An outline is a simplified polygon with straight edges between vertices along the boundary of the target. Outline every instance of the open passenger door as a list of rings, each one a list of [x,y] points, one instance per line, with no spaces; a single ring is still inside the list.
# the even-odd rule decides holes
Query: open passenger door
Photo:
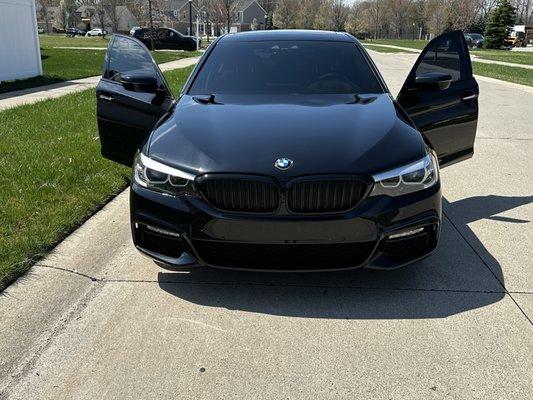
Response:
[[[111,40],[107,51],[103,75],[96,89],[97,101],[97,117],[101,146],[102,155],[111,160],[128,166],[132,165],[135,154],[142,145],[157,122],[172,106],[173,100],[171,92],[160,70],[146,47],[139,41],[131,37],[115,34]]]
[[[465,38],[461,31],[455,31],[438,36],[430,41],[422,52],[406,80],[398,96],[397,101],[411,118],[414,123],[424,136],[429,145],[436,151],[441,167],[472,157],[478,117],[478,85],[473,76],[470,58]]]

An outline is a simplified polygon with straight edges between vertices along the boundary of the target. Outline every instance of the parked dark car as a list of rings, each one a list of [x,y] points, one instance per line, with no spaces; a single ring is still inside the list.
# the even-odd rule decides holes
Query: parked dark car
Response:
[[[473,76],[468,49],[462,31],[443,34],[430,41],[417,60],[395,101],[364,47],[353,37],[344,33],[312,31],[257,31],[225,35],[215,41],[201,58],[178,96],[174,96],[146,47],[134,38],[115,34],[109,45],[103,77],[97,88],[97,117],[103,157],[133,167],[130,204],[133,241],[140,251],[158,261],[173,266],[188,264],[238,269],[315,271],[362,267],[392,269],[431,255],[437,245],[442,222],[440,168],[472,157],[478,114],[478,86]]]
[[[71,27],[66,30],[66,36],[68,37],[81,36],[85,36],[86,32],[86,31],[83,30],[75,27]]]
[[[484,42],[484,36],[478,33],[465,33],[465,39],[467,43],[468,47],[475,47],[480,48],[482,47]]]
[[[185,36],[176,30],[168,28],[154,28],[153,33],[154,49],[165,49],[180,50],[195,51],[197,48],[197,40],[199,41],[198,48],[201,44],[201,40],[191,36]],[[141,28],[135,30],[132,35],[135,38],[141,41],[147,48],[151,48],[151,40],[150,35],[152,31],[148,28]]]

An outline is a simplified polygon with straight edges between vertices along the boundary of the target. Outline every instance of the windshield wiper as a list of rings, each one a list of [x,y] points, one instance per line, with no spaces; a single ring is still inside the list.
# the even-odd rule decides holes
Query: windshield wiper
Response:
[[[223,104],[221,103],[216,101],[216,99],[215,94],[209,94],[211,95],[207,95],[193,96],[192,99],[201,104]]]

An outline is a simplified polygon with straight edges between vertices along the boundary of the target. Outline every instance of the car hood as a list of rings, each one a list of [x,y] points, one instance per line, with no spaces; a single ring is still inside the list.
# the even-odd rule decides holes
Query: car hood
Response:
[[[350,95],[298,95],[290,96],[234,95],[216,96],[216,102],[222,104],[203,104],[190,96],[182,96],[176,105],[172,115],[154,130],[144,151],[152,158],[163,163],[197,175],[207,173],[238,173],[270,175],[282,180],[302,175],[335,173],[370,174],[389,169],[421,158],[425,154],[424,143],[420,133],[399,118],[392,100],[388,94],[356,96]],[[293,160],[293,166],[289,170],[281,171],[274,167],[275,160],[282,157]]]

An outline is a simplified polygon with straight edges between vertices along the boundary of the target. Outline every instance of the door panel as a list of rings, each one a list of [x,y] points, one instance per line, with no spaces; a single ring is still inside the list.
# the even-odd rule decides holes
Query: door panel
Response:
[[[472,157],[477,124],[478,114],[478,102],[477,98],[479,91],[477,83],[473,77],[469,53],[463,34],[459,30],[438,36],[427,45],[416,62],[398,96],[397,101],[404,109],[424,136],[426,140],[437,153],[441,167]],[[448,74],[451,78],[451,83],[447,89],[441,90],[435,88],[423,87],[415,82],[416,77],[431,74]]]
[[[131,166],[135,153],[142,146],[148,135],[162,115],[171,107],[173,100],[169,89],[163,76],[145,46],[135,39],[120,35],[115,35],[110,43],[107,54],[104,74],[97,87],[97,116],[102,156],[125,165]],[[121,82],[121,77],[128,74],[136,74],[155,77],[158,83],[158,90],[154,93],[137,92],[125,89]]]

